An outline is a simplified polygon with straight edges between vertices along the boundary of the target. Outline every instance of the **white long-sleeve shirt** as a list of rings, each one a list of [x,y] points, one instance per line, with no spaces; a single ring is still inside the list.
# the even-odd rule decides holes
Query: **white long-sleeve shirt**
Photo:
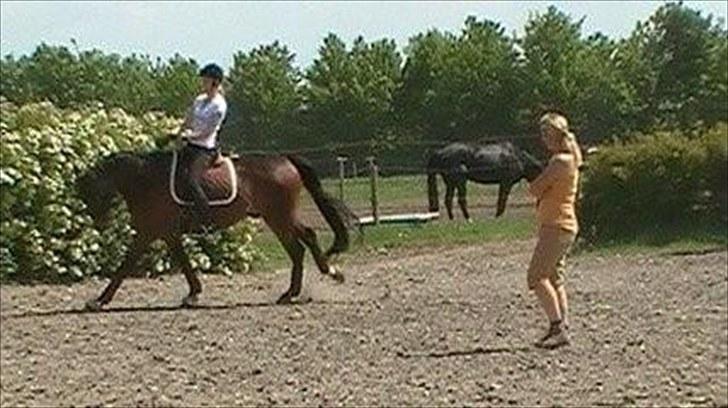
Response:
[[[183,137],[188,138],[188,143],[209,149],[214,149],[217,145],[217,138],[218,132],[226,114],[227,108],[227,104],[224,97],[219,92],[210,100],[206,94],[202,94],[195,98],[193,105],[188,115],[186,126],[187,130],[183,133]]]

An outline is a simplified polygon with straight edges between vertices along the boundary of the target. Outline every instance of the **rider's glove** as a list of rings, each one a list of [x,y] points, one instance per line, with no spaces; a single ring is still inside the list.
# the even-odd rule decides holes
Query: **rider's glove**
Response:
[[[180,133],[180,137],[183,139],[188,139],[193,137],[194,136],[193,131],[189,129],[185,129]]]

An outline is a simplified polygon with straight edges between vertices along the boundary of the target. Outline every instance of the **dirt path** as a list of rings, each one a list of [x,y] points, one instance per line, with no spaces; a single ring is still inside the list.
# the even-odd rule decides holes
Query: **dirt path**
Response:
[[[287,287],[288,272],[234,277],[203,276],[203,309],[181,310],[175,307],[186,290],[182,276],[126,281],[107,313],[95,314],[73,313],[86,299],[96,295],[105,282],[90,282],[70,287],[0,287],[1,392],[0,405],[131,405],[218,406],[263,404],[312,405],[624,405],[728,405],[727,252],[690,256],[579,257],[571,261],[572,346],[555,351],[540,351],[530,345],[545,329],[534,300],[525,289],[524,270],[533,241],[446,250],[398,253],[344,266],[348,281],[339,286],[308,268],[305,289],[312,302],[294,306],[274,306],[270,303]]]

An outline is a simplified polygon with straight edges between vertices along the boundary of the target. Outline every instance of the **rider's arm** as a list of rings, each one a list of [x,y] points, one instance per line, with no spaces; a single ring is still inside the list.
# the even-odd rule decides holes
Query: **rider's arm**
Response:
[[[192,125],[193,106],[190,106],[186,112],[183,124],[182,123],[181,130],[184,131],[185,129],[189,129]]]
[[[224,117],[224,109],[216,105],[214,113],[205,119],[197,129],[193,130],[189,130],[184,132],[183,137],[192,140],[203,139],[207,137],[216,130],[222,121]]]

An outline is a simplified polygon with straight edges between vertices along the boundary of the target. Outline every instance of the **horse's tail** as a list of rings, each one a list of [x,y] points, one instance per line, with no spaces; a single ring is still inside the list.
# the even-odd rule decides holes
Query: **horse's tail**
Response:
[[[428,162],[427,171],[428,197],[429,203],[429,212],[439,212],[439,196],[436,175],[437,177],[437,170],[434,165],[432,159]]]
[[[304,186],[311,195],[314,201],[327,222],[334,231],[335,237],[331,246],[325,253],[326,257],[342,252],[348,249],[349,243],[349,235],[348,228],[359,222],[357,216],[346,206],[344,202],[332,196],[325,192],[315,171],[309,163],[302,158],[294,155],[288,155],[288,160],[294,165],[301,176]]]

